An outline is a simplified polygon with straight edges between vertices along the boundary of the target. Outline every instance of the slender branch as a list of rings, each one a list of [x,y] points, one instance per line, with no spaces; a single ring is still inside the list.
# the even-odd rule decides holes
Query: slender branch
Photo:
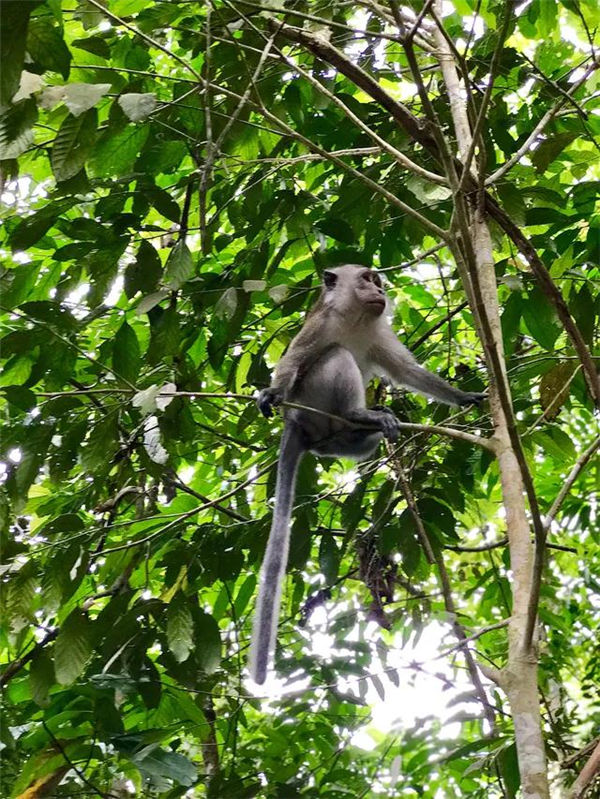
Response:
[[[573,786],[571,795],[572,799],[582,799],[590,785],[600,772],[600,742],[598,742],[594,750],[576,780]]]
[[[588,68],[580,79],[566,92],[566,96],[561,97],[552,108],[545,113],[525,141],[513,155],[493,173],[485,181],[485,185],[489,186],[495,183],[507,173],[531,148],[542,131],[553,118],[587,80],[592,73],[600,67],[600,61],[594,61]]]
[[[173,473],[173,476],[167,476],[165,479],[166,482],[182,492],[194,497],[204,503],[208,503],[212,501],[206,496],[196,491],[184,483],[177,477],[176,473]],[[215,504],[214,507],[219,511],[233,519],[242,522],[248,522],[248,519],[235,511],[225,506],[219,504]]]
[[[204,97],[205,143],[205,158],[202,166],[198,192],[200,234],[201,250],[203,254],[207,254],[211,247],[208,239],[206,218],[207,214],[207,196],[211,180],[212,168],[215,159],[216,151],[213,141],[211,107],[211,24],[212,4],[210,0],[206,5],[206,35],[204,68],[206,79]]]
[[[476,693],[483,707],[485,717],[490,725],[492,731],[495,727],[495,711],[487,696],[487,693],[479,675],[478,666],[468,646],[468,638],[462,625],[458,620],[458,612],[454,599],[450,579],[442,555],[433,549],[416,504],[413,493],[399,458],[394,461],[397,476],[408,507],[415,523],[418,537],[430,561],[436,564],[439,574],[445,609],[451,616],[453,630],[464,656],[468,671]]]
[[[481,629],[477,632],[469,636],[462,640],[457,644],[437,655],[435,659],[439,659],[447,656],[458,650],[463,649],[470,643],[478,639],[489,632],[507,627],[511,619],[504,619],[496,623],[489,625]]]
[[[440,328],[446,324],[455,316],[467,307],[468,307],[468,301],[464,301],[447,313],[445,317],[437,322],[415,341],[410,343],[411,350],[416,351],[419,347],[422,344],[427,340]]]
[[[489,71],[488,81],[475,124],[471,136],[471,140],[467,154],[464,160],[463,169],[459,190],[463,189],[469,173],[476,148],[480,143],[481,133],[491,98],[495,80],[499,66],[500,60],[513,12],[515,0],[506,0],[502,25],[498,35],[498,40],[492,56]]]
[[[324,27],[336,29],[355,36],[364,36],[370,38],[378,38],[396,42],[398,38],[392,34],[388,34],[378,31],[369,31],[356,28],[351,28],[345,24],[290,8],[278,8],[271,5],[263,5],[245,0],[238,0],[242,4],[269,14],[280,13],[289,16],[295,16],[302,19],[320,24]],[[433,48],[421,39],[418,44],[425,49],[431,50]]]
[[[201,81],[201,77],[186,60],[180,57],[159,42],[152,38],[107,9],[104,5],[96,0],[86,0],[114,22],[128,30],[179,63],[198,80]]]
[[[588,120],[588,114],[572,95],[557,82],[553,80],[546,75],[525,52],[521,52],[520,55],[531,67],[536,74],[545,83],[554,91],[563,96],[569,104],[571,104],[584,122]]]
[[[429,11],[434,1],[435,0],[426,0],[411,28],[406,37],[406,41],[411,42],[414,38],[418,31],[424,18]]]
[[[308,153],[302,155],[290,157],[268,157],[257,159],[242,160],[236,156],[224,154],[223,159],[232,159],[236,161],[236,165],[258,165],[272,163],[280,165],[291,165],[307,161],[320,160],[324,157],[316,153]],[[355,156],[359,157],[379,154],[381,151],[381,147],[365,147],[361,148],[350,148],[330,151],[330,154],[336,156]],[[440,247],[444,245],[437,245]]]
[[[400,264],[388,267],[378,267],[377,271],[380,273],[384,273],[404,269],[421,262],[428,257],[443,248],[446,244],[444,242],[437,244],[421,253],[409,261],[403,262]]]
[[[581,454],[572,468],[569,474],[564,481],[558,494],[544,518],[544,524],[546,528],[549,528],[557,513],[576,480],[587,465],[596,451],[600,448],[600,434],[592,442],[588,448]]]
[[[435,425],[425,425],[413,423],[402,422],[397,419],[397,424],[400,429],[430,433],[437,433],[465,441],[471,444],[482,447],[494,453],[496,450],[496,445],[492,440],[469,433],[459,429]],[[328,418],[352,429],[371,429],[378,430],[379,428],[374,425],[362,424],[357,424],[348,420],[343,417],[335,415],[319,409],[292,402],[282,402],[282,407],[301,410]]]
[[[8,664],[4,671],[0,675],[0,687],[2,687],[26,665],[36,656],[36,654],[57,637],[59,631],[58,628],[48,632],[44,638],[36,643],[26,654]]]
[[[65,762],[77,775],[82,782],[95,794],[103,799],[118,799],[115,793],[102,791],[98,788],[86,777],[84,773],[68,756],[60,741],[56,737],[50,729],[43,718],[41,722],[44,729],[52,741],[53,745],[57,748]]]
[[[75,350],[93,364],[99,366],[106,371],[128,386],[130,390],[137,391],[136,386],[112,368],[90,355],[83,349],[70,339],[58,333],[48,324],[18,309],[10,309],[0,305],[0,309],[10,315],[15,315],[49,331],[53,336]]]
[[[275,461],[272,461],[260,470],[254,475],[222,495],[190,510],[182,514],[171,522],[150,534],[140,539],[110,548],[97,553],[91,553],[90,558],[102,556],[115,552],[126,550],[146,543],[165,533],[199,512],[221,504],[222,502],[253,483],[268,471],[272,466]]]
[[[378,135],[375,131],[363,122],[335,93],[331,91],[306,70],[302,68],[299,64],[286,56],[277,46],[275,49],[279,56],[289,68],[301,75],[319,92],[340,108],[346,117],[352,120],[355,125],[378,144],[380,150],[385,151],[406,169],[436,184],[447,185],[447,181],[445,177],[424,168],[410,159],[386,140]],[[259,35],[265,36],[248,18],[243,17],[249,26]],[[231,8],[235,8],[233,3],[225,0],[226,4]]]
[[[508,538],[504,538],[498,541],[486,543],[478,546],[450,545],[444,545],[444,548],[447,549],[458,552],[481,552],[488,551],[506,546],[508,542]]]
[[[597,737],[561,761],[561,768],[568,768],[574,765],[579,760],[590,755],[593,750],[600,744],[600,737]]]

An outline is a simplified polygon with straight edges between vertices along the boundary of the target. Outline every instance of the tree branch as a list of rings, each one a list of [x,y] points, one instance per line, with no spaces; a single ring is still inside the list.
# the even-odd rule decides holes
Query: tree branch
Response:
[[[580,455],[563,484],[556,498],[544,518],[544,524],[546,528],[549,528],[564,500],[571,489],[574,483],[587,465],[593,455],[600,447],[600,434],[592,442],[588,448]]]
[[[571,799],[582,799],[590,785],[600,772],[600,742],[598,742],[594,750],[576,780],[572,788]]]
[[[478,671],[478,666],[468,646],[468,637],[462,625],[458,620],[458,613],[452,592],[451,582],[442,556],[433,549],[419,512],[410,486],[399,458],[395,458],[394,461],[396,473],[409,510],[414,520],[419,539],[429,560],[437,565],[446,612],[451,615],[453,631],[458,641],[458,646],[462,650],[470,677],[478,697],[483,707],[484,715],[493,731],[495,727],[495,709],[489,700]]]

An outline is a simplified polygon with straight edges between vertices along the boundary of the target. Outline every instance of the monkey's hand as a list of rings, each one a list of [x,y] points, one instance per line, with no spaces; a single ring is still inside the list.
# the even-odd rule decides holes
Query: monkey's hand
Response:
[[[480,406],[483,401],[487,399],[487,393],[470,392],[466,392],[460,397],[459,403],[461,407],[472,405]]]
[[[257,405],[261,413],[267,418],[273,417],[273,407],[279,406],[283,401],[283,392],[281,389],[273,387],[269,387],[261,390],[257,399]]]

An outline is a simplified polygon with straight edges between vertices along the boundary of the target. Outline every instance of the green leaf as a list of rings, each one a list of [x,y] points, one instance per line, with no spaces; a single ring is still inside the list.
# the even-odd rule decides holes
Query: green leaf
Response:
[[[26,501],[29,489],[36,478],[47,454],[48,448],[52,435],[52,426],[43,424],[29,426],[27,430],[27,437],[21,442],[22,457],[7,481],[7,487],[18,508]]]
[[[167,357],[175,355],[178,350],[180,342],[180,327],[178,314],[174,308],[169,308],[164,311],[159,308],[152,309],[151,326],[151,337],[147,355],[149,363],[156,364]]]
[[[244,581],[239,589],[234,602],[235,612],[237,618],[240,618],[244,612],[255,590],[257,582],[257,576],[251,573]]]
[[[70,614],[62,625],[56,640],[54,648],[54,666],[57,682],[63,685],[68,685],[74,682],[82,673],[93,651],[93,630],[92,623],[84,612],[77,608]]]
[[[205,673],[210,674],[214,673],[220,665],[221,655],[221,639],[218,625],[214,618],[210,615],[202,611],[196,609],[194,620],[195,624],[195,631],[197,644],[196,649],[196,658],[199,666]]]
[[[95,148],[93,163],[93,168],[96,175],[106,177],[114,176],[118,177],[132,171],[136,157],[144,144],[149,132],[147,127],[129,125],[122,130],[115,132],[110,129],[105,133]]]
[[[93,427],[82,454],[82,465],[85,470],[92,473],[102,466],[108,469],[110,465],[110,461],[117,450],[118,444],[117,416],[113,413],[99,422]]]
[[[47,707],[49,704],[48,694],[50,688],[54,685],[55,679],[53,664],[47,652],[42,648],[36,655],[32,661],[29,673],[29,678],[32,696],[35,703],[42,707]]]
[[[33,606],[38,582],[36,577],[34,564],[30,562],[26,564],[9,580],[6,592],[6,615],[12,632],[18,632],[28,626],[33,617]]]
[[[96,137],[97,121],[97,110],[93,108],[80,116],[76,117],[70,114],[64,120],[55,139],[51,154],[51,163],[53,172],[57,181],[64,181],[76,175],[82,168],[92,153]]]
[[[595,300],[590,291],[589,285],[584,284],[576,294],[572,295],[569,305],[569,308],[585,341],[591,346],[594,336],[596,317]]]
[[[146,747],[140,752],[131,755],[128,757],[146,779],[155,779],[160,778],[172,780],[177,784],[186,787],[192,786],[197,778],[197,770],[193,763],[183,755],[176,752],[152,747]]]
[[[504,787],[507,793],[507,799],[515,799],[519,790],[521,784],[517,754],[516,746],[513,742],[511,745],[501,749],[496,758],[502,779]]]
[[[523,318],[530,334],[545,350],[552,351],[560,330],[555,312],[553,308],[540,290],[536,288],[530,293],[528,298],[522,302]]]
[[[22,386],[5,386],[2,390],[8,402],[20,411],[25,412],[29,411],[37,405],[36,395],[31,390]]]
[[[49,16],[40,16],[31,20],[27,35],[27,51],[37,64],[44,69],[60,73],[66,81],[69,76],[71,55],[62,37],[58,28],[54,26]]]
[[[24,63],[26,40],[29,18],[33,9],[39,4],[40,0],[22,0],[18,2],[0,2],[0,108],[6,107],[18,88]]]
[[[183,240],[179,240],[173,248],[170,253],[165,266],[164,282],[167,288],[175,290],[180,288],[193,273],[194,269],[194,264],[192,256],[187,246]]]
[[[22,219],[20,223],[14,228],[9,237],[9,242],[13,251],[24,251],[28,249],[40,239],[52,226],[60,214],[62,207],[55,205],[48,205],[31,215]]]
[[[539,173],[545,172],[548,167],[569,144],[579,137],[577,132],[566,132],[564,133],[554,134],[543,141],[536,150],[534,150],[531,156],[531,160]]]
[[[337,240],[347,244],[353,244],[355,241],[355,236],[352,227],[344,220],[330,217],[320,221],[314,226],[326,235]]]
[[[91,84],[87,83],[70,83],[65,88],[65,104],[72,115],[76,117],[94,107],[111,88],[111,83],[105,83]]]
[[[181,220],[181,212],[178,204],[167,191],[157,186],[152,186],[143,188],[143,194],[157,210],[161,214],[168,219],[178,225]]]
[[[148,294],[154,290],[157,285],[162,273],[162,266],[158,253],[151,243],[143,239],[138,250],[135,262],[127,267],[125,275],[125,292],[128,298],[131,298],[139,291],[144,294]]]
[[[360,480],[350,493],[345,499],[341,509],[343,527],[351,534],[356,528],[363,515],[362,508],[362,504],[367,484],[367,480]]]
[[[340,558],[340,554],[333,536],[323,533],[319,549],[319,565],[321,570],[325,577],[326,583],[329,585],[333,584],[337,578],[339,572]]]
[[[0,161],[6,161],[17,158],[32,144],[34,137],[33,126],[39,116],[35,99],[28,98],[0,112]]]
[[[167,616],[167,636],[169,647],[175,658],[179,662],[185,661],[194,647],[194,625],[187,597],[180,590],[168,605]]]
[[[85,51],[105,59],[110,59],[110,48],[106,40],[98,36],[92,36],[85,39],[76,39],[72,41],[71,46]]]
[[[126,93],[119,97],[118,102],[124,113],[131,121],[136,122],[140,121],[150,115],[155,109],[157,105],[156,95],[153,93]]]
[[[139,343],[135,332],[125,321],[116,333],[113,350],[112,363],[116,373],[131,383],[135,383],[140,371],[141,361],[141,356]]]

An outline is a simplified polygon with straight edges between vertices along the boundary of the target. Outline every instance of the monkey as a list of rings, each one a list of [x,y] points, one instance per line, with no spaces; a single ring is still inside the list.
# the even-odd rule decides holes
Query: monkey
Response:
[[[321,296],[309,313],[302,328],[277,365],[271,385],[258,393],[257,406],[265,417],[272,417],[273,408],[285,401],[316,409],[312,411],[286,407],[277,473],[273,519],[260,575],[249,660],[250,674],[257,684],[263,684],[274,653],[283,581],[288,558],[290,526],[298,464],[307,451],[326,457],[346,457],[364,461],[374,452],[383,438],[393,442],[398,439],[398,421],[390,409],[366,409],[365,387],[372,377],[377,375],[450,405],[462,406],[481,403],[486,394],[462,391],[419,365],[413,355],[398,339],[386,318],[388,303],[378,272],[363,266],[348,264],[324,270]]]

